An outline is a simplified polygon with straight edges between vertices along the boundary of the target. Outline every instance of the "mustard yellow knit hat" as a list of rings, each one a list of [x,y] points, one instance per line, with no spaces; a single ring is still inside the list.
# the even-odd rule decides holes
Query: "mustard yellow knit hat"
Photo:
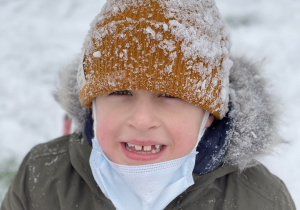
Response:
[[[83,59],[78,72],[79,98],[82,104],[87,107],[91,107],[92,100],[99,95],[106,93],[123,90],[144,90],[169,94],[196,105],[210,112],[218,119],[222,119],[228,109],[228,102],[229,70],[232,64],[229,57],[230,45],[229,34],[213,0],[108,0],[100,13],[92,23],[83,47]]]

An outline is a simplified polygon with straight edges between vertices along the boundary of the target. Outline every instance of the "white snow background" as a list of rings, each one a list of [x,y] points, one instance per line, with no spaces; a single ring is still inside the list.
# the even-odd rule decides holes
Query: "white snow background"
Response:
[[[36,144],[50,140],[62,134],[64,112],[52,97],[52,92],[57,84],[58,72],[65,65],[79,52],[90,23],[96,14],[100,11],[104,1],[96,0],[0,0],[0,165],[1,169],[12,158],[16,159],[18,164],[30,149]],[[286,183],[298,208],[300,208],[300,151],[300,143],[298,139],[300,135],[300,73],[300,0],[216,0],[220,10],[230,27],[232,34],[232,52],[236,55],[244,55],[257,61],[263,61],[265,73],[269,78],[273,90],[281,100],[279,101],[283,115],[282,125],[279,132],[290,142],[277,148],[277,154],[265,158],[261,160],[269,169]],[[0,186],[0,203],[2,198],[1,196],[7,189]]]

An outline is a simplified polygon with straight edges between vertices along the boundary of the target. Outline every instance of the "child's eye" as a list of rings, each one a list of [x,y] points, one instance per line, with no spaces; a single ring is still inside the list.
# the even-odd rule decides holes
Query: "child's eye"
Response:
[[[110,95],[131,95],[131,93],[130,92],[126,90],[121,90],[123,91],[116,91],[109,94]]]
[[[165,94],[160,94],[161,97],[172,98],[178,98],[171,95],[164,93]]]

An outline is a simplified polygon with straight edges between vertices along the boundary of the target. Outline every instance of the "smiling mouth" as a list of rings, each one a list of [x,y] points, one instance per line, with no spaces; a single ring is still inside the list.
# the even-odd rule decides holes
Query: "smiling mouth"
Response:
[[[135,153],[142,154],[154,154],[160,152],[164,146],[162,145],[151,145],[143,146],[137,145],[130,143],[125,143],[125,148],[130,151]]]

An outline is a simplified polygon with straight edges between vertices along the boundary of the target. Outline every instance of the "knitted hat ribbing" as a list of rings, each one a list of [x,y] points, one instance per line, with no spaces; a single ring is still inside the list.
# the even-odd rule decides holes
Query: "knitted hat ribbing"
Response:
[[[228,31],[225,27],[213,0],[109,0],[92,23],[84,44],[83,60],[78,73],[78,81],[80,90],[79,99],[84,106],[91,107],[91,102],[96,96],[106,93],[123,90],[144,90],[169,94],[194,104],[210,112],[220,119],[225,115],[228,109],[228,99],[229,71],[231,64],[229,57],[230,44]]]

